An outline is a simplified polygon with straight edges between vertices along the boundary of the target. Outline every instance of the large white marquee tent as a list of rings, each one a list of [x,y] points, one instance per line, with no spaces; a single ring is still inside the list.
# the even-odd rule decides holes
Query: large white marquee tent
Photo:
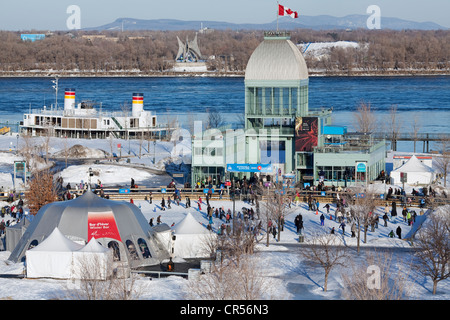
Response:
[[[398,168],[390,172],[391,180],[391,184],[401,184],[401,174],[406,172],[407,180],[404,182],[410,185],[416,184],[421,185],[427,185],[433,182],[435,178],[435,174],[434,170],[430,167],[421,162],[417,157],[413,155],[408,161]]]
[[[85,245],[80,244],[71,240],[64,236],[58,228],[55,228],[51,234],[42,242],[37,246],[26,251],[26,272],[28,278],[46,278],[69,279],[105,279],[112,273],[112,250],[102,246],[93,238]]]
[[[29,249],[43,243],[56,228],[66,237],[71,240],[85,245],[94,237],[104,248],[112,248],[115,261],[127,262],[131,268],[152,265],[159,265],[161,261],[168,258],[169,252],[156,240],[155,233],[146,220],[139,208],[133,204],[123,201],[115,201],[102,198],[87,190],[83,195],[72,200],[52,202],[41,208],[23,233],[19,241],[14,237],[10,240],[17,243],[12,251],[8,260],[15,262],[22,261]]]

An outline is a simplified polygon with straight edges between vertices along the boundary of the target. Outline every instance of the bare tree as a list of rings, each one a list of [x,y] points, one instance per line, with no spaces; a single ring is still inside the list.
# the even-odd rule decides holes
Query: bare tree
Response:
[[[350,263],[351,266],[349,272],[343,272],[341,276],[343,280],[343,295],[344,299],[355,300],[398,300],[403,299],[409,295],[406,278],[411,267],[404,265],[401,261],[396,264],[400,266],[400,270],[396,270],[393,260],[393,255],[386,252],[369,251],[363,258],[365,259],[360,262],[352,259]]]
[[[124,127],[125,131],[125,136],[124,138],[128,140],[129,138],[129,130],[130,124],[128,123],[129,121],[130,106],[128,102],[125,101],[125,102],[120,105],[120,110],[121,108],[122,115],[125,119]]]
[[[433,282],[433,294],[436,294],[437,286],[439,282],[450,277],[450,269],[449,265],[450,261],[450,206],[446,206],[440,208],[428,216],[427,220],[423,226],[416,235],[416,250],[414,255],[417,261],[414,265],[417,270],[426,277],[430,277]]]
[[[441,139],[441,141],[439,141],[438,146],[439,154],[434,157],[435,166],[442,176],[445,188],[447,185],[447,177],[450,170],[450,141],[446,139]]]
[[[260,267],[263,262],[261,259],[252,255],[243,255],[238,263],[233,259],[227,259],[219,264],[214,262],[211,272],[202,275],[197,279],[189,279],[187,299],[204,300],[250,300],[273,299],[279,299],[273,289],[275,282],[262,272]]]
[[[111,162],[114,157],[113,155],[114,139],[113,132],[109,130],[108,141],[110,148],[110,156]]]
[[[73,280],[65,284],[65,288],[62,299],[81,300],[137,300],[141,294],[141,288],[137,284],[137,278],[138,276],[126,270],[127,266],[123,265],[118,265],[114,263],[111,255],[106,261],[94,255],[90,255],[79,259],[74,267],[78,270]]]
[[[47,120],[43,125],[43,126],[45,129],[45,134],[43,142],[43,148],[45,152],[45,159],[47,164],[48,164],[50,153],[51,141],[54,135],[54,128]]]
[[[261,207],[263,222],[266,226],[266,245],[269,246],[270,240],[270,233],[275,227],[277,231],[277,238],[280,242],[281,232],[284,226],[284,220],[286,216],[290,214],[294,210],[288,205],[289,198],[288,194],[283,188],[282,184],[275,184],[273,188],[266,190],[266,195],[265,199],[262,203],[262,207]]]
[[[23,144],[19,149],[19,153],[25,158],[27,167],[27,171],[32,171],[33,162],[34,158],[35,160],[36,154],[34,151],[35,147],[33,138],[29,135],[27,134],[23,134],[21,135],[23,143]]]
[[[414,153],[416,153],[416,143],[418,139],[418,132],[419,132],[421,128],[421,124],[416,114],[413,119],[413,122],[411,126],[412,130],[411,132],[411,136],[413,140],[414,144]]]
[[[368,103],[361,101],[357,108],[356,112],[354,112],[355,127],[358,132],[366,134],[371,134],[376,130],[377,126],[377,122],[376,117],[372,109],[370,102]]]
[[[352,219],[352,223],[355,223],[357,232],[356,236],[357,238],[357,252],[360,253],[361,231],[362,227],[364,231],[364,242],[367,242],[367,234],[368,228],[374,218],[376,207],[376,203],[373,194],[367,193],[362,192],[362,190],[355,190],[355,198],[349,201],[349,205],[350,215]]]
[[[139,145],[139,159],[141,158],[142,154],[142,150],[143,144],[145,140],[145,136],[143,132],[141,132],[140,137],[138,141]]]
[[[401,127],[401,123],[398,118],[397,115],[397,107],[396,105],[392,105],[390,109],[389,118],[390,116],[389,126],[391,127],[387,130],[390,130],[391,134],[391,146],[392,150],[396,151],[397,149],[397,142],[399,135]]]
[[[63,137],[61,142],[63,147],[63,153],[65,160],[65,166],[67,169],[68,164],[68,160],[70,153],[69,142],[67,138],[68,137]]]
[[[224,125],[225,122],[223,117],[221,113],[215,108],[208,108],[207,111],[208,116],[207,121],[207,127],[208,129],[212,128],[216,128],[216,129]]]
[[[342,240],[342,238],[335,235],[323,232],[315,234],[311,237],[306,246],[302,247],[300,254],[306,259],[306,263],[323,268],[324,272],[324,282],[323,291],[327,291],[328,278],[333,268],[340,266],[345,266],[344,262],[346,262],[348,255],[347,249]]]

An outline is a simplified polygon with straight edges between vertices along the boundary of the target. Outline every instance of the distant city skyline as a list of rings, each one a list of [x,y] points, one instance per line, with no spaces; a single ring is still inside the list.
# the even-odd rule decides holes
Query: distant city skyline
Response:
[[[267,23],[276,19],[277,0],[229,0],[225,2],[208,0],[192,0],[188,2],[180,0],[150,1],[146,0],[130,0],[126,1],[106,0],[17,0],[13,1],[3,1],[0,5],[0,30],[68,30],[67,20],[70,16],[66,9],[72,5],[79,6],[81,13],[80,20],[82,28],[97,27],[114,21],[119,18],[196,20],[201,21],[220,21],[235,23]],[[381,10],[381,17],[393,17],[418,22],[433,22],[450,29],[450,20],[447,15],[450,10],[450,0],[444,0],[342,0],[338,1],[334,0],[301,1],[297,0],[280,0],[279,3],[298,12],[300,21],[302,15],[312,16],[321,15],[328,15],[341,17],[352,14],[359,14],[366,15],[367,8],[371,5],[378,5]]]

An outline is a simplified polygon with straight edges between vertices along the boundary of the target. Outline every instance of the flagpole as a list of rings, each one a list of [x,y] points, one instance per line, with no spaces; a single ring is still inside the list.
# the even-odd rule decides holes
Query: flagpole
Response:
[[[277,0],[277,13],[276,11],[277,20],[276,18],[277,24],[277,30],[276,30],[278,34],[278,24],[279,10],[279,3]]]

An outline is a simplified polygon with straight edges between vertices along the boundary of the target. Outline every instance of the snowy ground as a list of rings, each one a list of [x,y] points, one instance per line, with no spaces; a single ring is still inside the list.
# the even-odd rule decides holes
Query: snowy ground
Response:
[[[315,58],[320,59],[329,55],[331,48],[344,48],[342,49],[350,48],[354,48],[356,49],[360,47],[359,43],[350,41],[337,41],[335,42],[316,42],[301,44],[298,45],[299,48],[304,54],[309,55]]]
[[[344,267],[334,269],[330,275],[327,292],[323,291],[324,274],[321,268],[307,266],[298,252],[301,248],[293,221],[297,214],[303,214],[305,241],[309,239],[319,230],[329,233],[333,226],[336,230],[336,237],[343,238],[346,245],[354,251],[356,239],[350,237],[348,225],[343,236],[337,221],[326,219],[324,227],[320,225],[319,215],[325,212],[324,203],[320,203],[320,214],[308,210],[303,202],[298,206],[293,206],[290,214],[285,217],[286,223],[279,242],[271,237],[269,246],[260,243],[256,256],[264,262],[260,264],[261,271],[269,279],[273,280],[271,297],[280,300],[304,300],[341,299],[343,284],[341,275],[350,270]],[[138,184],[146,184],[156,180],[156,185],[171,177],[164,175],[158,175],[138,167],[143,164],[155,170],[162,169],[164,160],[170,158],[176,163],[171,167],[175,172],[182,159],[190,158],[186,147],[181,157],[179,153],[183,146],[177,145],[178,151],[174,152],[173,143],[165,142],[156,144],[156,164],[153,163],[153,144],[148,153],[146,142],[142,147],[146,150],[141,158],[137,157],[139,153],[139,144],[135,141],[121,141],[123,147],[122,154],[127,153],[130,145],[130,163],[123,163],[119,166],[108,163],[104,165],[91,164],[92,169],[100,171],[98,178],[106,185],[128,185],[132,176]],[[62,297],[67,287],[67,281],[47,279],[23,279],[5,276],[23,273],[23,264],[6,264],[10,252],[4,251],[0,253],[0,282],[0,299],[46,300]],[[401,226],[403,236],[409,232],[410,228],[399,215],[384,228],[383,221],[374,232],[368,231],[367,243],[362,243],[362,256],[367,248],[390,249],[397,260],[407,261],[411,259],[409,242],[387,236],[389,232]],[[167,278],[157,279],[140,278],[137,282],[140,293],[140,299],[159,300],[182,300],[186,298],[188,280],[177,276],[172,276]],[[150,204],[145,201],[135,201],[147,220],[161,215],[162,222],[170,225],[181,221],[189,211],[203,225],[207,224],[205,205],[199,212],[196,201],[192,199],[192,208],[186,209],[183,202],[180,206],[173,204],[172,208],[163,212],[159,210],[159,203]],[[448,300],[450,296],[450,280],[440,281],[437,295],[432,295],[432,284],[429,278],[425,278],[413,270],[408,270],[408,287],[411,299],[435,300]],[[12,185],[11,169],[16,157],[10,153],[3,153],[16,143],[16,137],[0,137],[0,178],[4,187]],[[87,179],[87,165],[74,165],[62,171],[63,181],[76,183]],[[86,140],[83,145],[94,149],[99,148],[108,152],[110,148],[108,141]],[[212,201],[212,206],[232,209],[232,202],[226,200]],[[236,210],[241,211],[243,207],[251,207],[248,203],[237,201]],[[54,140],[53,152],[61,151],[61,142]],[[218,228],[222,221],[214,217],[214,231]],[[352,262],[362,258],[354,253]],[[401,266],[396,264],[394,268],[397,272]],[[72,144],[80,143],[80,140],[72,140]],[[118,142],[114,143],[114,153],[118,152],[115,147]],[[382,214],[382,208],[378,208],[378,213]],[[330,214],[335,214],[333,206]]]
[[[104,186],[129,186],[132,177],[138,185],[153,187],[165,186],[172,181],[171,173],[184,173],[187,178],[186,168],[181,164],[190,162],[190,139],[185,139],[181,142],[160,141],[156,144],[151,141],[128,140],[116,139],[112,141],[101,139],[84,140],[51,138],[49,152],[59,161],[50,161],[50,165],[56,165],[62,170],[59,175],[64,179],[64,185],[70,182],[73,185],[88,181],[88,170],[91,166],[94,171],[93,182],[101,181]],[[25,148],[26,144],[22,138],[18,139],[14,136],[0,136],[0,187],[7,189],[13,188],[13,162],[24,159],[15,155],[17,140],[19,149]],[[85,152],[82,159],[88,159],[84,165],[70,166],[65,170],[64,150],[68,150],[82,142]],[[42,149],[45,140],[38,137],[33,140],[32,144],[38,150]],[[106,159],[105,154],[124,157],[118,161]],[[21,176],[16,182],[16,189],[22,187],[23,180]],[[183,179],[176,179],[177,184],[183,184]],[[101,162],[98,164],[93,163],[97,158]],[[45,165],[43,161],[38,167],[42,167]]]
[[[303,259],[297,252],[301,249],[293,220],[298,213],[302,213],[305,223],[305,240],[311,237],[316,231],[321,229],[327,232],[334,226],[336,230],[336,237],[342,238],[342,233],[336,221],[326,220],[324,227],[320,226],[319,216],[312,212],[307,210],[305,205],[293,206],[292,213],[287,216],[285,228],[281,235],[281,239],[278,243],[271,235],[269,248],[262,244],[258,246],[260,251],[256,254],[265,262],[260,266],[262,271],[270,278],[276,280],[272,286],[272,295],[279,299],[295,300],[300,299],[340,299],[343,286],[341,275],[350,269],[338,268],[331,273],[327,292],[323,292],[323,272],[321,268],[313,268],[303,263]],[[0,277],[0,299],[21,299],[28,300],[51,299],[61,297],[66,291],[68,282],[63,280],[39,279],[23,279]],[[142,293],[140,299],[182,300],[186,298],[188,280],[181,277],[173,276],[167,278],[155,279],[151,281],[146,278],[139,279],[137,285]],[[407,261],[412,258],[406,249],[410,248],[410,244],[406,241],[395,238],[388,238],[387,233],[400,225],[405,235],[411,229],[399,216],[394,221],[389,222],[387,228],[381,225],[373,232],[369,232],[367,242],[361,244],[363,248],[370,247],[377,247],[379,251],[384,248],[396,248],[392,252],[396,258]],[[140,207],[146,219],[155,218],[160,215],[163,223],[171,224],[179,222],[189,211],[203,225],[207,224],[206,214],[204,210],[200,211],[196,208],[196,200],[193,204],[194,208],[186,209],[183,203],[178,206],[173,204],[171,209],[160,211],[158,203],[149,204],[145,201],[135,201],[136,206]],[[410,274],[408,283],[411,299],[431,299],[448,300],[450,296],[450,280],[439,282],[438,293],[435,297],[431,294],[432,284],[430,280],[419,275],[415,271],[409,270]],[[4,263],[10,253],[4,250],[0,255],[0,274],[20,274],[23,270],[23,264],[19,263],[10,265]],[[351,238],[347,229],[343,238],[347,246],[354,249],[356,244],[356,238]],[[232,208],[232,201],[212,201],[212,205],[216,207]],[[214,231],[224,222],[214,217]],[[250,207],[248,203],[238,202],[235,208]],[[354,259],[358,259],[357,254],[353,253]],[[333,208],[330,213],[335,213]]]

